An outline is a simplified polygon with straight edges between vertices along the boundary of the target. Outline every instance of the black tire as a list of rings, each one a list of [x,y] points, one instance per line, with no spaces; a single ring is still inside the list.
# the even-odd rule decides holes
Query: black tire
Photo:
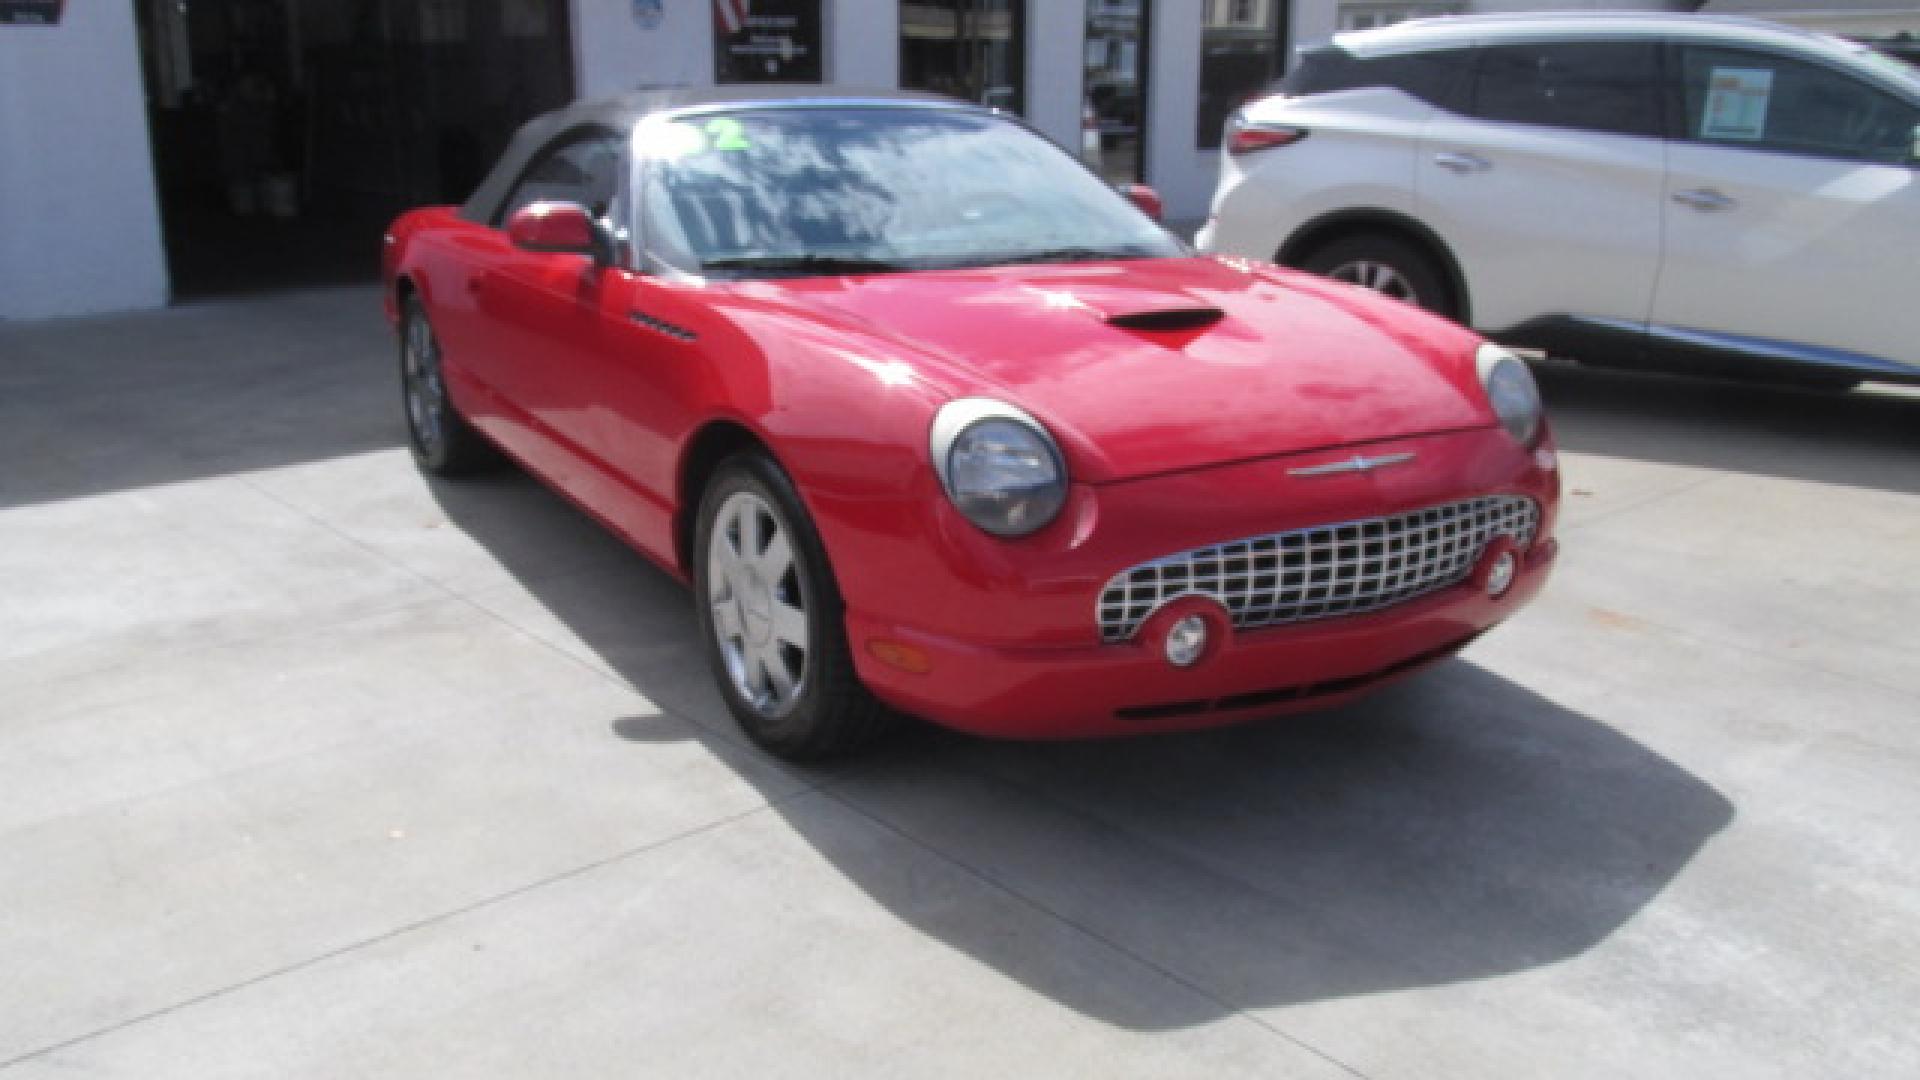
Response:
[[[819,761],[848,753],[885,732],[894,717],[858,680],[844,630],[844,606],[819,537],[788,477],[766,454],[749,450],[722,461],[702,495],[693,550],[695,605],[702,642],[720,692],[743,731],[766,752],[791,761]],[[764,532],[770,521],[775,535],[784,536],[791,566],[780,570],[774,548]],[[797,649],[782,626],[804,629],[805,640]],[[790,687],[783,699],[774,665],[779,665]]]
[[[433,476],[447,477],[466,475],[498,465],[499,454],[457,411],[447,393],[441,366],[441,350],[423,305],[416,296],[407,296],[401,303],[399,362],[403,409],[408,429],[409,447],[419,468]]]
[[[1441,268],[1430,255],[1402,239],[1384,233],[1366,232],[1342,235],[1308,252],[1299,262],[1299,269],[1370,288],[1447,318],[1458,320],[1461,306]]]

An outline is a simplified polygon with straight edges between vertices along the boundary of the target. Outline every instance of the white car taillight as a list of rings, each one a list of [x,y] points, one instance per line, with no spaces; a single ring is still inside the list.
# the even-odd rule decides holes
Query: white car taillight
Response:
[[[1238,113],[1229,123],[1225,142],[1228,153],[1236,155],[1294,144],[1308,136],[1308,129],[1295,126],[1242,123]]]

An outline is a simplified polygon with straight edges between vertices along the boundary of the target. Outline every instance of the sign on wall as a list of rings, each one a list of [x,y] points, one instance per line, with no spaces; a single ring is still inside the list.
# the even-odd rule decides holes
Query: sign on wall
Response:
[[[0,0],[0,25],[54,25],[59,23],[65,0]]]
[[[758,82],[819,82],[822,76],[821,49],[821,0],[713,0],[715,12],[716,78],[721,83]]]

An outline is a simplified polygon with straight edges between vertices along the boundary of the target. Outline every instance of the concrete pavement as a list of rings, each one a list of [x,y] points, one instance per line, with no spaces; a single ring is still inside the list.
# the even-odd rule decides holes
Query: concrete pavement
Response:
[[[1551,367],[1541,373],[1564,448],[1568,487],[1561,570],[1540,603],[1457,660],[1344,711],[1236,731],[1105,744],[1012,745],[915,730],[849,766],[804,771],[769,762],[741,742],[707,680],[684,591],[563,503],[515,471],[459,485],[424,482],[404,453],[390,345],[372,291],[349,287],[65,324],[0,329],[0,1077],[696,1076],[1899,1077],[1920,1072],[1920,732],[1920,396],[1879,391],[1832,397]]]

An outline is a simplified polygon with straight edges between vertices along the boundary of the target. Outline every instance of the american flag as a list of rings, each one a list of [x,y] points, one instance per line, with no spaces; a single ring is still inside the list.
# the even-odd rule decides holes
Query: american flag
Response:
[[[745,25],[750,13],[751,0],[714,0],[717,20],[728,34],[737,34]]]

